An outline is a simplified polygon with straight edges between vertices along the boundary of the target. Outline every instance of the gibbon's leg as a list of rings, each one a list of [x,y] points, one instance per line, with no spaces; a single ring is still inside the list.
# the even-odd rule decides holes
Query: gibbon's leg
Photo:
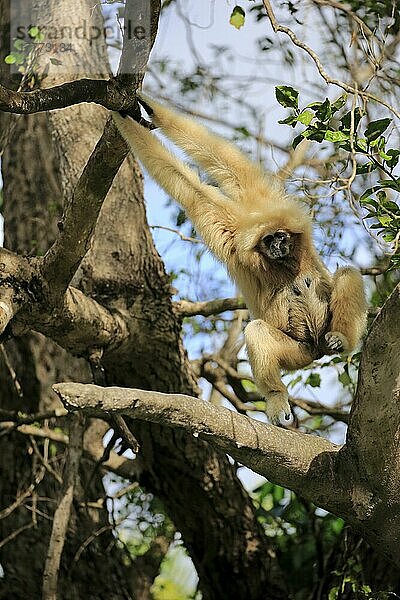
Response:
[[[137,95],[140,102],[151,117],[154,124],[162,129],[165,134],[175,143],[187,152],[194,160],[200,166],[204,169],[229,197],[237,199],[242,195],[244,190],[254,187],[257,182],[265,179],[260,168],[249,160],[241,151],[224,139],[212,133],[206,128],[192,119],[187,118],[160,104],[140,91]]]
[[[333,286],[330,303],[330,309],[332,314],[331,329],[325,336],[328,347],[332,353],[349,352],[354,350],[361,338],[366,326],[367,308],[363,283],[361,274],[357,269],[350,267],[345,267],[337,270],[333,278]]]
[[[259,391],[266,399],[266,413],[272,422],[278,422],[282,413],[285,413],[286,418],[290,417],[291,411],[288,399],[289,395],[280,375],[280,369],[286,369],[291,370],[303,367],[312,362],[313,358],[305,345],[291,338],[281,331],[262,320],[258,319],[249,323],[245,330],[246,347],[254,378]]]
[[[139,159],[152,177],[160,184],[163,189],[183,206],[198,232],[214,254],[226,263],[232,254],[233,239],[236,231],[235,203],[227,198],[215,187],[202,183],[196,173],[167,150],[163,144],[147,129],[128,117],[123,117],[118,113],[113,113],[113,119],[121,134],[126,140],[132,149],[135,157]]]

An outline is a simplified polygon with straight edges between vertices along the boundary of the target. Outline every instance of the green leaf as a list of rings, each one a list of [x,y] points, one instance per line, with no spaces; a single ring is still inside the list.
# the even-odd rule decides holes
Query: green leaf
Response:
[[[330,102],[328,98],[325,99],[325,100],[316,111],[316,117],[322,121],[322,122],[326,122],[327,121],[331,118],[332,114]]]
[[[392,201],[388,199],[385,199],[385,201],[383,203],[384,208],[396,214],[397,213],[400,211],[400,208],[397,203]]]
[[[347,141],[349,138],[349,134],[345,132],[341,131],[337,131],[328,130],[325,134],[324,139],[331,142],[340,142]]]
[[[306,385],[310,385],[312,387],[320,387],[321,382],[321,378],[319,374],[317,373],[311,373],[308,377],[305,382]]]
[[[389,215],[380,215],[382,216],[378,216],[378,219],[382,226],[386,227],[390,226],[393,220],[391,216]]]
[[[38,27],[34,26],[29,29],[28,32],[30,36],[30,37],[34,38],[38,35],[40,31]]]
[[[295,137],[292,143],[292,148],[295,149],[304,138],[302,134],[299,134],[299,135]]]
[[[183,209],[179,209],[179,211],[176,220],[176,224],[177,226],[181,226],[183,224],[187,221],[187,217],[185,212]]]
[[[4,60],[5,63],[11,65],[16,63],[16,59],[15,55],[11,54],[10,54],[6,56]]]
[[[289,388],[293,388],[296,384],[302,381],[302,377],[303,376],[299,375],[294,378],[294,379],[289,382],[287,387]]]
[[[18,53],[13,53],[13,55],[15,59],[15,63],[19,65],[23,64],[25,60],[25,56],[21,53],[16,52]]]
[[[297,121],[307,126],[309,125],[314,117],[313,113],[310,111],[306,110],[302,112],[296,117]]]
[[[331,110],[332,114],[333,114],[339,110],[346,104],[347,98],[347,94],[345,93],[338,97],[336,101],[331,104]]]
[[[237,29],[239,29],[244,25],[245,21],[245,13],[243,9],[239,6],[237,4],[233,9],[233,10],[230,17],[229,23],[235,27]]]
[[[328,600],[337,600],[339,591],[339,589],[336,585],[335,587],[331,588],[330,592],[329,590]]]
[[[347,113],[341,118],[342,128],[350,130],[351,129],[351,125],[352,111],[350,111]],[[363,115],[363,113],[359,107],[356,107],[354,111],[354,131],[356,130],[361,119]]]
[[[371,121],[367,127],[364,133],[365,136],[369,142],[373,141],[378,139],[387,128],[391,122],[391,118],[386,118],[384,119],[380,119],[375,121]]]
[[[355,145],[356,150],[363,152],[367,152],[368,147],[367,142],[364,138],[358,138]]]
[[[377,188],[373,187],[375,188],[370,188],[365,191],[361,196],[359,200],[360,204],[364,204],[362,203],[366,200],[369,200],[369,196],[371,196],[375,192]]]
[[[390,180],[381,180],[378,182],[380,188],[389,188],[394,190],[400,192],[400,180],[394,180],[396,181]]]
[[[325,138],[326,130],[325,128],[321,128],[316,125],[316,126],[308,129],[303,132],[302,134],[304,138],[321,143]]]
[[[340,382],[344,386],[349,386],[352,382],[350,377],[347,371],[345,370],[340,374],[338,378]]]
[[[295,126],[298,121],[298,119],[297,115],[290,115],[290,116],[284,119],[278,121],[279,124],[287,124],[292,126],[293,127]]]
[[[293,88],[289,86],[276,86],[275,89],[275,95],[277,100],[282,106],[291,108],[298,109],[298,102],[299,92]]]
[[[358,164],[356,168],[356,174],[362,174],[369,173],[376,169],[377,167],[378,166],[374,163],[372,162],[368,162],[363,164]]]
[[[320,107],[322,103],[320,102],[313,102],[309,104],[304,108],[310,108],[315,111]]]
[[[23,49],[24,44],[23,40],[20,39],[16,39],[13,44],[15,48],[16,49],[20,51]]]
[[[387,149],[387,154],[390,158],[386,160],[387,164],[390,168],[394,168],[398,164],[400,155],[400,150],[394,149],[389,149],[388,151]]]

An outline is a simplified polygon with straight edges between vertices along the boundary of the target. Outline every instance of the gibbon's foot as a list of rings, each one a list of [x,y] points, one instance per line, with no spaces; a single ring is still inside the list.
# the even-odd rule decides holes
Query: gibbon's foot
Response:
[[[329,349],[334,353],[339,353],[343,352],[347,350],[349,346],[347,338],[343,334],[339,332],[334,332],[330,331],[325,334],[325,339],[327,343]]]
[[[270,420],[272,424],[279,424],[284,420],[289,421],[292,416],[291,409],[288,400],[288,393],[280,391],[276,391],[272,392],[269,392],[266,398],[266,405],[265,412],[267,416]]]

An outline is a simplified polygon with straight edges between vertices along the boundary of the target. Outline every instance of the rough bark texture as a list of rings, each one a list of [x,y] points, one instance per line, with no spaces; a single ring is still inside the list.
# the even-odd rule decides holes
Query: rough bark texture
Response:
[[[56,235],[57,214],[48,209],[47,202],[60,202],[61,192],[52,165],[56,166],[46,119],[42,114],[19,118],[3,157],[6,244],[9,248],[28,254],[37,250],[32,245],[32,240],[37,240],[39,251],[43,253]],[[91,381],[89,370],[84,360],[71,357],[57,345],[38,334],[33,333],[6,343],[5,350],[21,385],[23,396],[19,396],[3,355],[0,359],[0,404],[3,409],[26,412],[40,412],[54,407],[55,399],[50,386],[59,379]],[[80,545],[103,526],[108,524],[107,511],[80,511],[74,515],[73,526],[74,536],[69,537],[64,551],[60,581],[64,598],[74,599],[92,594],[100,598],[129,598],[126,577],[123,572],[120,553],[109,547],[113,539],[110,530],[93,540],[79,562],[74,565],[73,558]],[[6,577],[0,581],[0,598],[37,598],[41,596],[42,576],[51,530],[51,520],[37,515],[37,523],[1,548],[1,561]],[[0,439],[1,474],[0,485],[1,508],[8,507],[28,486],[41,467],[37,456],[28,450],[33,446],[28,437],[15,432]],[[57,498],[59,486],[52,476],[47,474],[30,497],[6,519],[0,519],[0,539],[4,540],[17,529],[32,524],[32,513],[36,508],[51,518],[54,508],[53,501],[40,501],[38,497]],[[82,501],[88,497],[95,500],[103,494],[102,481],[98,478],[91,483],[91,489],[85,491],[81,488],[79,494]],[[88,481],[94,467],[86,465],[81,474],[82,482]],[[61,471],[63,458],[61,447],[53,466],[57,471]],[[99,436],[105,430],[98,427]],[[26,577],[27,564],[30,575]]]
[[[197,387],[180,340],[180,323],[171,304],[169,280],[152,242],[146,223],[141,177],[131,157],[121,169],[102,208],[91,247],[74,279],[75,284],[110,310],[128,312],[129,339],[117,349],[105,349],[103,360],[108,383],[167,391],[197,393]],[[227,459],[218,455],[204,442],[200,443],[189,435],[154,425],[138,423],[133,428],[142,448],[142,483],[161,498],[177,528],[181,531],[199,573],[204,597],[286,598],[281,582],[274,583],[274,561],[269,556],[267,542],[255,518],[253,507]],[[18,117],[3,163],[6,229],[6,246],[23,253],[43,253],[57,234],[56,223],[60,215],[61,198],[70,201],[78,177],[102,131],[106,112],[98,107],[83,105],[44,116]],[[130,598],[125,573],[115,548],[109,546],[109,531],[93,539],[75,564],[72,559],[82,542],[105,524],[105,512],[76,511],[62,559],[60,578],[61,598]],[[52,406],[54,401],[48,389],[54,381],[76,379],[88,381],[85,363],[72,363],[59,348],[34,334],[6,345],[26,396],[19,398],[4,363],[0,398],[3,407],[33,412]],[[0,586],[3,598],[38,597],[51,523],[38,515],[37,526],[26,530],[7,544],[2,562],[6,575]],[[3,440],[0,455],[5,468],[0,493],[6,507],[12,503],[18,490],[29,484],[36,459],[26,460],[27,437],[14,433]],[[71,2],[52,2],[40,2],[41,10],[61,23],[70,22]],[[7,537],[16,527],[30,524],[31,513],[21,506],[12,521],[0,520],[1,538]],[[83,487],[77,501],[101,496],[100,481],[96,479],[89,491],[84,489],[88,476],[82,473]],[[39,491],[42,496],[55,497],[57,487],[51,477],[46,476]],[[87,0],[78,0],[74,5],[74,15],[87,16],[94,6]],[[98,73],[106,72],[104,56],[99,49]],[[57,83],[57,77],[50,66],[46,86]],[[31,565],[28,584],[24,575],[27,563]],[[50,136],[56,154],[50,152]],[[45,508],[52,514],[52,502]],[[104,424],[100,423],[99,432],[104,430]]]

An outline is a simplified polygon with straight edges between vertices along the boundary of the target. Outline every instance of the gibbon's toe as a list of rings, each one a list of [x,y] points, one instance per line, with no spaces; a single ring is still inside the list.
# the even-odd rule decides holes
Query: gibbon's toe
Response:
[[[270,392],[266,400],[266,405],[265,412],[267,416],[270,420],[272,424],[280,424],[284,419],[287,421],[291,420],[292,415],[290,406],[288,400],[288,394],[283,392]]]
[[[345,336],[339,332],[326,332],[325,339],[330,350],[335,353],[339,353],[347,350],[349,345],[347,340]]]

